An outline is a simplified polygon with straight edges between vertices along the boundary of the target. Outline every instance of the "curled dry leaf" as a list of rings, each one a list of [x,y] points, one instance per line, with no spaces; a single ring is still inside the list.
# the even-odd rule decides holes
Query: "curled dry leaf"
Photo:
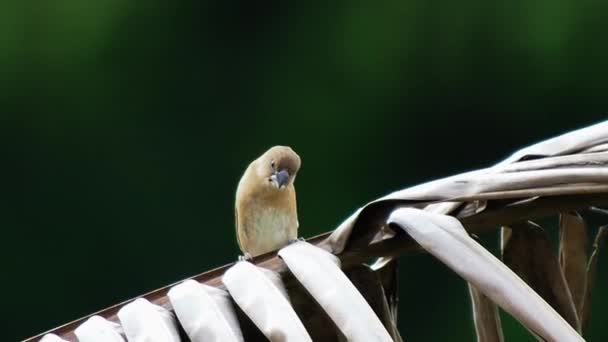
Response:
[[[348,341],[373,342],[371,341],[383,342],[394,341],[380,319],[375,313],[363,296],[351,282],[340,268],[341,264],[338,258],[322,249],[305,242],[297,242],[289,245],[279,251],[279,255],[295,277],[315,300],[325,311]]]
[[[393,312],[386,295],[384,287],[379,277],[381,275],[368,266],[364,265],[360,265],[353,268],[346,273],[349,279],[365,299],[373,310],[391,336],[394,342],[403,341],[403,340],[397,328],[396,316],[393,316]],[[391,263],[385,267],[391,267]]]
[[[468,283],[468,287],[471,300],[475,329],[478,342],[503,342],[504,340],[499,313],[496,305],[474,286]]]
[[[559,259],[562,270],[567,282],[577,313],[578,317],[580,317],[584,299],[586,286],[587,252],[587,229],[584,219],[576,212],[560,213],[559,229],[560,227]]]
[[[239,261],[224,273],[222,280],[234,301],[268,339],[272,341],[284,341],[288,340],[305,341],[313,341],[285,295],[284,285],[277,276],[271,276],[270,271],[254,265],[246,261]]]
[[[606,241],[608,237],[608,226],[601,226],[598,231],[593,244],[593,249],[588,262],[586,279],[587,278],[586,288],[584,300],[582,307],[581,322],[582,327],[584,330],[588,322],[591,304],[591,298],[596,274],[597,262],[599,251],[601,247]]]
[[[503,234],[507,235],[503,240],[502,261],[518,275],[545,300],[574,328],[580,332],[580,324],[570,292],[556,256],[545,231],[539,226],[531,222],[512,224],[510,234],[506,232]]]
[[[474,325],[478,342],[500,342],[504,341],[500,317],[498,309],[495,303],[488,298],[471,283],[467,283],[471,301]],[[472,238],[481,245],[481,242],[477,236],[473,234],[469,234]]]
[[[399,262],[398,259],[393,259],[387,262],[386,258],[380,258],[370,266],[377,274],[381,282],[388,306],[390,312],[393,320],[396,324],[398,318],[399,288],[399,270],[398,266]]]
[[[513,272],[489,252],[468,235],[461,223],[456,219],[452,217],[409,208],[401,208],[394,211],[389,218],[388,223],[402,229],[427,251],[481,291],[498,305],[511,314],[525,326],[547,340],[552,341],[582,341],[581,336],[546,302]]]

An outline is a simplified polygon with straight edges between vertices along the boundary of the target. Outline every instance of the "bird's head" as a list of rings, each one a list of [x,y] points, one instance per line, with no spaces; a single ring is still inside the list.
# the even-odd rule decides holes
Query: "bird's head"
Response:
[[[279,190],[283,189],[293,183],[301,164],[300,158],[289,146],[274,146],[267,151],[255,161],[258,175],[262,178],[267,185]]]

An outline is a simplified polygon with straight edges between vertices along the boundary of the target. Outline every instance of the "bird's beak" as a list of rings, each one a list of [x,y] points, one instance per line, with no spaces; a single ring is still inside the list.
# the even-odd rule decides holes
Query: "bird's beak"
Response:
[[[275,186],[280,189],[287,185],[290,176],[287,170],[281,170],[279,171],[274,173],[271,177]]]

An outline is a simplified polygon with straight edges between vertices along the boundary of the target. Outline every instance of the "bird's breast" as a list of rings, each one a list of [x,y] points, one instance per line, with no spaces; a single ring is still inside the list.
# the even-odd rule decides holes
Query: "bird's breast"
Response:
[[[253,212],[251,219],[251,224],[249,228],[250,241],[252,242],[250,247],[252,255],[259,255],[282,247],[288,244],[288,242],[297,238],[297,228],[298,226],[296,214],[291,212],[285,208],[267,207],[258,207]]]

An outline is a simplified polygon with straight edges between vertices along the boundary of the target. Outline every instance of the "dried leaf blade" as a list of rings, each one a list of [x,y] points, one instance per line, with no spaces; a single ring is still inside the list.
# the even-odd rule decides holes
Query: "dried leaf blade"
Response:
[[[488,298],[474,286],[468,283],[468,287],[472,305],[473,316],[476,334],[478,342],[503,342],[504,338],[502,330],[500,318],[497,306]]]
[[[525,222],[511,225],[510,234],[503,247],[502,254],[504,263],[519,276],[546,301],[574,328],[580,332],[580,323],[572,297],[564,276],[561,270],[558,259],[553,250],[546,232],[539,226],[531,222]]]
[[[567,282],[579,318],[581,314],[586,288],[587,256],[586,245],[587,247],[587,228],[584,219],[576,212],[560,213],[559,229],[560,227],[559,259],[562,270]]]
[[[582,307],[581,322],[583,330],[587,326],[590,314],[591,303],[591,299],[597,271],[597,262],[600,249],[608,238],[608,226],[601,226],[598,231],[593,244],[593,249],[587,267],[587,279],[585,295]]]
[[[547,303],[513,272],[467,234],[460,222],[452,217],[409,208],[401,208],[394,211],[390,216],[388,222],[402,229],[414,239],[428,252],[437,258],[466,280],[471,283],[498,305],[511,314],[527,327],[544,338],[551,341],[582,341],[582,337]]]

